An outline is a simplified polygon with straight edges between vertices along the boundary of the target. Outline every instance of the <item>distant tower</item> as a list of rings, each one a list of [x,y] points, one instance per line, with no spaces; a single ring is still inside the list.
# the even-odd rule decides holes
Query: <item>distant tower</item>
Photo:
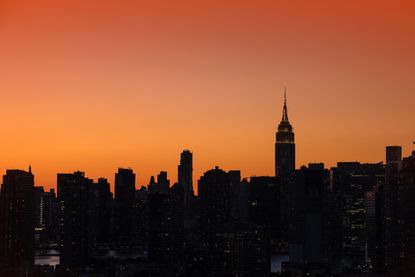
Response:
[[[3,183],[1,187],[0,208],[0,261],[1,265],[0,272],[0,276],[29,276],[35,259],[34,247],[35,227],[35,202],[34,177],[32,173],[20,170],[7,170],[3,178]]]
[[[122,245],[126,246],[131,245],[132,237],[131,223],[133,222],[133,210],[135,191],[135,182],[136,176],[132,169],[119,168],[117,173],[115,175],[115,196],[114,200],[115,208],[114,206],[115,222],[115,232],[118,238],[118,242]]]
[[[295,149],[294,134],[293,129],[288,119],[288,116],[286,100],[286,91],[284,94],[284,102],[282,119],[278,127],[278,130],[276,134],[275,155],[275,175],[278,176],[285,171],[291,170],[295,170]]]
[[[386,146],[386,164],[389,165],[392,163],[400,163],[402,159],[402,147],[400,146]]]
[[[183,185],[184,192],[184,196],[185,208],[188,209],[192,202],[193,196],[194,198],[193,181],[193,154],[189,150],[185,150],[181,153],[180,160],[180,164],[178,167],[178,182]]]

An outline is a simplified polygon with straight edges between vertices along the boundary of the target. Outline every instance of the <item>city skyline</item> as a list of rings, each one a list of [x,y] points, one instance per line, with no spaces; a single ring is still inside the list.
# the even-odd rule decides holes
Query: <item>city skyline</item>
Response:
[[[2,177],[0,192],[0,277],[277,277],[334,276],[411,277],[415,271],[415,81],[415,0],[121,0],[0,0],[0,170]]]
[[[137,175],[137,185],[147,184],[151,176],[165,169],[172,181],[176,180],[177,157],[182,150],[188,148],[194,152],[194,181],[208,169],[217,165],[229,170],[240,168],[243,176],[273,175],[274,170],[274,134],[281,116],[283,87],[287,85],[290,119],[296,130],[296,166],[320,161],[331,167],[338,161],[353,160],[364,162],[384,162],[384,145],[403,145],[404,154],[410,153],[415,135],[411,128],[415,114],[413,107],[415,99],[413,76],[415,45],[414,3],[410,1],[360,1],[356,2],[312,1],[289,2],[265,1],[204,1],[189,6],[190,1],[172,1],[168,3],[135,1],[99,1],[60,1],[40,0],[33,4],[22,1],[3,1],[0,5],[0,33],[2,40],[0,47],[0,91],[3,105],[0,111],[4,132],[0,141],[0,169],[34,167],[36,185],[56,187],[56,173],[83,170],[91,178],[106,177],[114,187],[114,174],[118,167],[132,167]]]
[[[276,134],[282,130],[285,132],[285,126],[281,128],[281,124],[288,123],[291,132],[295,131],[291,126],[289,120],[288,120],[286,88],[284,88],[284,98],[282,112],[282,119],[279,126],[276,130]],[[104,178],[110,181],[109,185],[112,192],[116,191],[115,190],[116,177],[112,178],[112,177],[117,175],[115,169],[111,177],[101,175],[95,176],[87,176],[94,180],[99,180],[100,178]],[[291,167],[291,170],[305,166],[314,162],[321,162],[323,161],[309,161],[299,166],[295,161],[297,157],[295,151],[289,150],[289,154],[283,154],[284,157],[292,155],[291,161],[295,166],[295,168]],[[163,169],[159,169],[162,171],[157,171],[153,174],[149,175],[148,181],[138,182],[134,185],[138,189],[148,186],[159,172],[163,172]],[[164,171],[171,180],[179,182],[180,177],[178,172],[174,172]],[[55,175],[59,178],[59,174],[71,174],[71,172],[81,172],[88,174],[85,170],[79,168],[72,171],[65,171],[56,172]],[[195,175],[191,178],[193,181],[193,189],[197,195],[197,191],[197,182],[202,175]],[[276,168],[278,163],[283,164],[287,161],[278,161],[277,156],[278,149],[274,154],[275,175],[278,176]],[[193,153],[191,149],[184,149],[180,157],[181,158],[176,161],[182,163],[183,153],[188,153],[193,157]],[[37,184],[35,181],[35,185],[44,187],[48,189],[57,189],[57,184],[49,186],[42,184]],[[117,171],[126,169],[135,171],[137,169],[127,166],[120,166],[116,168]],[[242,175],[242,178],[250,178],[260,176],[268,176],[273,174],[264,175],[253,174],[249,175]],[[342,160],[337,160],[333,165],[328,165],[323,162],[326,167],[330,168],[337,166],[340,161],[340,163],[345,162]],[[361,161],[354,159],[347,161],[349,162],[376,163],[376,161]],[[279,139],[277,134],[276,146],[281,141],[285,143],[286,136]],[[383,159],[377,162],[385,164],[387,163],[387,158],[385,155]],[[414,153],[415,149],[413,147],[408,150],[408,155]],[[28,168],[28,172],[32,172],[32,164],[29,164]],[[21,170],[16,168],[8,168],[5,170]],[[134,174],[134,181],[138,180],[136,174]],[[216,164],[210,168],[218,167],[220,165]],[[405,149],[402,154],[406,154]],[[210,169],[204,169],[204,172]],[[412,145],[415,144],[413,140]],[[288,151],[286,149],[282,152]],[[180,172],[180,165],[178,169]],[[195,169],[197,173],[199,170]],[[232,171],[232,168],[228,169]]]

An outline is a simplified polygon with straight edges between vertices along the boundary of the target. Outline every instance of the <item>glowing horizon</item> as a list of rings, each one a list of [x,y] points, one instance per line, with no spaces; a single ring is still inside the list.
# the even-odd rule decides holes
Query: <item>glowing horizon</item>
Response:
[[[404,157],[413,150],[415,109],[415,35],[415,4],[411,1],[221,1],[100,1],[4,0],[0,5],[0,84],[2,129],[0,171],[3,175],[8,168],[27,169],[31,163],[36,185],[56,187],[56,173],[82,170],[90,178],[106,177],[113,187],[115,173],[118,167],[131,167],[136,174],[138,187],[148,183],[150,176],[166,170],[172,183],[177,180],[177,167],[181,150],[189,148],[194,154],[194,184],[205,171],[217,165],[226,170],[240,169],[243,177],[273,175],[275,133],[282,114],[284,86],[287,86],[288,113],[296,136],[297,167],[310,162],[324,162],[328,168],[340,161],[384,162],[385,145],[402,145]]]

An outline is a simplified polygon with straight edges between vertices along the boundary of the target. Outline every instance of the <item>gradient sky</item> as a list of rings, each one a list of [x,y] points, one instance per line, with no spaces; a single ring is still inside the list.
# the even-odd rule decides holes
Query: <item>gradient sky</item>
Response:
[[[297,165],[321,161],[332,167],[338,161],[378,162],[384,160],[384,145],[403,145],[405,155],[409,155],[415,135],[415,2],[399,0],[388,1],[336,0],[213,1],[131,0],[94,1],[82,0],[0,0],[0,111],[1,125],[0,148],[0,173],[7,168],[25,168],[32,164],[36,185],[56,186],[56,173],[83,170],[89,178],[107,177],[112,184],[117,167],[131,167],[136,171],[138,185],[147,184],[150,176],[167,169],[171,181],[176,181],[179,153],[187,147],[194,152],[195,182],[204,171],[218,165],[226,170],[241,169],[243,177],[273,174],[275,130],[281,118],[284,85],[287,86],[289,117],[296,133]]]

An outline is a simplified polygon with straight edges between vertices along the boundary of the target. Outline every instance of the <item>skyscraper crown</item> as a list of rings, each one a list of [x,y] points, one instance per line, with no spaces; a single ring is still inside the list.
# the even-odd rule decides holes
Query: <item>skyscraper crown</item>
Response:
[[[282,122],[289,122],[288,115],[287,107],[286,102],[286,90],[285,88],[284,95],[284,105],[283,109]]]

